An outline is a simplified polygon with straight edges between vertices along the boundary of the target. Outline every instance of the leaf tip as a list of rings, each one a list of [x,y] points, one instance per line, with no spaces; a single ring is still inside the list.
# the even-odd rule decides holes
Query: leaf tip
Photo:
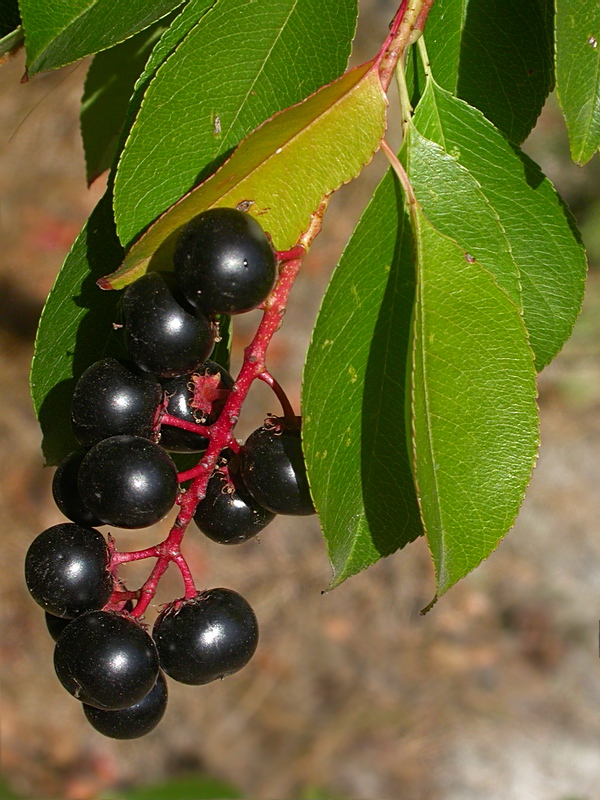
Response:
[[[436,593],[430,603],[422,609],[419,612],[421,616],[424,616],[429,613],[434,606],[437,602],[440,596]]]

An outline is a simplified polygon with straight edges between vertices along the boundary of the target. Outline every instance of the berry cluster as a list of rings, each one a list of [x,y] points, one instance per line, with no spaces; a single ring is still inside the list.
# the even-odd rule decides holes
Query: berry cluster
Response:
[[[122,298],[122,333],[128,360],[106,358],[91,365],[77,381],[72,400],[72,430],[82,449],[70,453],[54,472],[53,495],[57,506],[70,522],[53,526],[35,538],[26,555],[25,574],[29,592],[46,613],[47,626],[56,643],[54,660],[57,676],[68,692],[81,701],[88,721],[101,733],[117,738],[135,738],[151,731],[163,716],[168,698],[164,673],[183,684],[203,684],[236,672],[250,660],[258,643],[258,626],[254,612],[242,596],[224,587],[198,592],[179,546],[190,520],[211,540],[228,545],[244,542],[264,529],[277,514],[305,515],[313,513],[300,442],[300,423],[284,393],[264,365],[266,347],[280,323],[287,297],[305,251],[301,245],[286,253],[275,253],[267,234],[251,216],[236,209],[221,208],[201,213],[182,230],[175,249],[173,274],[149,272],[128,287]],[[238,314],[260,306],[265,312],[236,382],[225,369],[209,359],[218,333],[217,314]],[[271,417],[241,445],[233,436],[241,405],[254,378],[270,384],[283,405],[283,418]],[[176,503],[180,510],[166,541],[142,551],[117,552],[112,535],[105,539],[96,527],[109,525],[132,530],[152,525],[166,516]],[[170,561],[180,569],[186,594],[164,607],[149,634],[141,620]],[[117,575],[120,564],[155,557],[155,567],[142,587],[132,592]],[[199,453],[197,467],[179,474],[169,453]]]

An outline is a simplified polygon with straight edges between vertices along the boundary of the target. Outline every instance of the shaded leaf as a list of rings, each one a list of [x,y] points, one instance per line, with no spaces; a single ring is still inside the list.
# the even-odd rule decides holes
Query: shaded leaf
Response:
[[[99,203],[79,235],[66,259],[46,302],[39,324],[31,373],[31,391],[35,410],[43,432],[43,451],[47,464],[56,464],[76,446],[70,427],[71,398],[76,380],[89,365],[105,355],[113,323],[116,319],[119,294],[100,292],[95,281],[110,264],[118,265],[124,254],[116,236],[111,204],[111,197],[108,192]]]
[[[54,69],[76,61],[86,56],[109,48],[143,30],[181,4],[184,0],[155,0],[151,3],[141,0],[64,0],[58,3],[45,0],[21,0],[20,6],[25,34],[28,73],[32,75],[44,70]]]
[[[352,70],[300,103],[276,115],[258,128],[240,144],[232,156],[218,171],[167,211],[130,249],[120,269],[101,282],[102,288],[122,288],[145,272],[152,260],[152,267],[171,268],[174,245],[181,226],[206,208],[252,203],[249,210],[272,236],[277,249],[289,249],[307,227],[323,196],[355,177],[377,149],[384,132],[387,100],[382,90],[377,69],[370,62]]]
[[[134,87],[155,44],[165,29],[165,24],[161,21],[125,41],[95,56],[87,73],[81,108],[81,131],[85,154],[87,179],[89,184],[110,166],[117,151],[117,147]]]
[[[485,0],[439,0],[432,5],[425,29],[425,39],[434,77],[441,86],[478,109],[514,142],[521,143],[532,129],[553,83],[553,0]],[[408,58],[407,69],[410,84],[417,98],[425,86],[424,75],[415,51]]]
[[[422,532],[409,460],[405,422],[405,387],[411,314],[414,295],[414,271],[410,230],[397,183],[392,173],[387,175],[378,187],[347,246],[334,273],[322,303],[307,356],[303,389],[303,440],[309,479],[333,570],[333,586],[407,544]]]
[[[573,160],[581,164],[586,163],[600,146],[600,5],[597,0],[557,0],[556,31],[556,77],[558,97],[567,123]]]
[[[21,20],[19,11],[18,0],[3,0],[0,4],[0,40],[4,39],[7,35],[12,33],[20,26]]]
[[[239,0],[220,0],[187,34],[158,71],[148,88],[119,163],[115,186],[115,209],[118,232],[122,242],[127,244],[164,211],[217,167],[240,141],[269,116],[299,101],[322,85],[334,79],[345,69],[356,22],[356,0],[329,0],[325,7],[319,0],[271,0],[267,3],[240,4]],[[181,16],[187,26],[187,8]]]
[[[0,64],[4,63],[4,59],[1,58],[17,49],[23,42],[24,38],[22,26],[19,26],[12,31],[8,33],[0,39]]]
[[[417,206],[413,214],[417,261],[417,280],[412,381],[413,465],[425,531],[436,570],[438,597],[488,556],[513,524],[534,467],[538,444],[537,393],[532,353],[519,311],[480,263],[471,260],[460,246],[434,229]]]
[[[480,258],[517,305],[521,307],[538,369],[542,369],[555,356],[569,336],[580,309],[585,285],[586,265],[584,249],[572,217],[551,185],[534,162],[515,147],[476,110],[454,97],[431,81],[414,115],[414,123],[421,134],[439,145],[447,155],[445,159],[437,149],[418,140],[414,141],[414,158],[410,164],[411,178],[425,213],[439,230],[457,240],[466,250]]]

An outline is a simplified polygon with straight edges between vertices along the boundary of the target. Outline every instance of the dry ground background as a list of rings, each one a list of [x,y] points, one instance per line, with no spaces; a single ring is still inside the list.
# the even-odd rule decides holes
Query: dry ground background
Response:
[[[0,178],[2,261],[0,276],[0,496],[1,551],[2,769],[7,782],[23,797],[85,799],[127,786],[149,783],[196,771],[227,779],[247,796],[266,800],[320,797],[410,800],[593,800],[600,792],[600,664],[598,658],[598,620],[600,616],[600,273],[600,170],[597,157],[585,171],[571,165],[557,106],[550,104],[528,144],[529,152],[541,163],[577,214],[592,255],[589,294],[573,339],[540,379],[543,450],[517,525],[494,555],[443,599],[425,619],[417,614],[432,595],[432,573],[422,540],[326,595],[328,563],[315,519],[277,520],[258,542],[227,549],[190,534],[186,552],[201,586],[226,585],[242,592],[255,608],[261,624],[261,644],[255,659],[239,675],[201,689],[171,684],[170,704],[164,722],[147,739],[123,744],[104,739],[86,724],[78,704],[61,690],[52,670],[52,646],[40,612],[24,590],[21,564],[30,541],[43,529],[62,520],[50,499],[51,470],[42,470],[39,434],[28,395],[27,377],[37,316],[61,261],[104,187],[86,189],[77,117],[85,64],[18,85],[24,62],[20,55],[0,70],[0,133],[3,150]],[[341,192],[294,294],[285,324],[274,345],[271,365],[297,402],[303,355],[320,296],[339,252],[384,165],[377,161],[357,183]],[[395,4],[364,2],[357,57],[373,53]],[[249,432],[275,404],[259,389],[240,432]],[[158,531],[124,534],[132,548],[157,542]],[[256,319],[251,315],[237,323],[237,344],[244,341]],[[177,578],[172,575],[158,601],[179,593]]]

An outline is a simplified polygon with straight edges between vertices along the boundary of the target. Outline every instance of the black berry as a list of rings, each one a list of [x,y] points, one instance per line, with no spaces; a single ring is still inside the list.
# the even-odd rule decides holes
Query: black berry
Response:
[[[154,626],[153,634],[159,654],[161,666],[169,676],[180,682],[188,684],[204,684],[237,672],[248,662],[254,653],[258,642],[258,626],[253,610],[244,598],[232,590],[217,588],[199,593],[194,599],[175,602],[161,613]]]
[[[141,737],[152,731],[161,720],[165,712],[168,698],[167,684],[163,673],[159,671],[158,677],[154,686],[146,696],[133,705],[120,710],[106,710],[83,704],[84,713],[88,721],[97,731],[106,736],[117,739],[132,739]]]
[[[71,618],[91,610],[101,608],[108,600],[113,590],[113,580],[108,570],[110,555],[106,542],[98,531],[71,523],[63,523],[45,530],[30,544],[25,561],[25,577],[28,588],[34,600],[48,612],[56,616]]]
[[[70,618],[65,618],[56,616],[45,611],[45,620],[48,631],[55,642],[68,624],[72,621]]]
[[[247,487],[251,493],[261,505],[277,514],[304,515],[315,513],[309,489],[301,443],[299,427],[288,425],[282,420],[273,420],[270,424],[254,431],[247,440],[242,450],[242,476]]]
[[[99,442],[86,454],[79,471],[78,485],[81,498],[90,511],[106,523],[125,528],[142,528],[156,523],[166,515],[174,504],[178,490],[177,471],[171,459],[161,447],[143,438],[134,436],[116,436]]]
[[[122,302],[126,346],[129,355],[138,366],[161,377],[171,377],[190,373],[205,361],[213,350],[215,335],[214,327],[201,312],[195,314],[182,297],[177,297],[177,290],[168,284],[167,279],[157,272],[149,272],[127,287]]]
[[[209,425],[215,422],[226,401],[234,382],[232,377],[224,368],[212,361],[207,361],[191,375],[179,377],[163,383],[163,387],[167,401],[166,412],[186,422],[204,425]],[[160,443],[165,449],[176,452],[201,452],[208,446],[208,438],[173,426],[164,425],[161,429]]]
[[[70,520],[80,525],[88,527],[94,527],[104,524],[90,512],[84,505],[80,497],[77,483],[79,468],[82,460],[85,455],[85,450],[71,452],[58,466],[53,477],[52,490],[55,503],[61,512]]]
[[[148,694],[154,685],[158,676],[158,655],[152,639],[138,622],[114,612],[102,611],[93,611],[76,618],[64,630],[56,642],[54,661],[57,676],[69,693],[86,704],[100,708],[116,710],[126,708],[137,703]]]
[[[121,434],[129,434],[151,438],[153,433],[153,423],[157,409],[162,399],[162,388],[156,379],[146,375],[135,373],[115,359],[107,358],[93,364],[82,374],[76,385],[72,402],[72,429],[77,440],[85,447],[89,447],[106,438]]]
[[[256,307],[265,300],[273,287],[277,276],[277,267],[275,251],[260,225],[254,218],[247,214],[231,208],[216,208],[201,213],[185,226],[177,241],[174,256],[175,275],[187,299],[193,305],[209,314],[220,313],[232,314],[244,312]]]
[[[260,505],[246,488],[241,477],[235,467],[235,462],[230,459],[228,467],[228,478],[220,471],[215,471],[208,482],[205,498],[198,504],[194,517],[194,520],[199,529],[209,538],[216,542],[224,544],[237,544],[248,540],[260,532],[274,519],[275,515]]]

